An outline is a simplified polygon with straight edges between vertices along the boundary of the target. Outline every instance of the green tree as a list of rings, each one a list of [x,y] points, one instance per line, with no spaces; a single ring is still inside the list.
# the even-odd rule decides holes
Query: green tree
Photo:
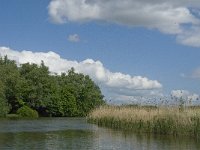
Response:
[[[41,111],[39,110],[46,106],[46,104],[50,99],[52,90],[51,89],[53,85],[52,84],[51,77],[49,74],[49,72],[48,67],[45,66],[43,62],[42,62],[40,66],[33,64],[25,63],[27,64],[22,64],[20,69],[20,73],[23,79],[23,82],[21,82],[21,96],[23,100],[26,104],[32,108],[36,109],[39,113]]]
[[[50,73],[48,67],[47,68],[42,60],[41,65],[27,63],[17,66],[16,62],[8,59],[9,58],[5,57],[0,59],[0,116],[3,116],[9,112],[9,106],[11,106],[10,113],[16,113],[19,108],[24,108],[21,110],[27,110],[25,106],[35,110],[42,116],[86,116],[90,110],[98,106],[104,104],[103,96],[98,86],[91,80],[89,76],[80,73],[76,73],[74,69],[70,69],[67,73],[63,73],[60,75]]]
[[[5,98],[4,90],[4,86],[2,82],[0,80],[0,117],[5,117],[7,113],[8,113],[10,109],[8,104]]]
[[[51,100],[47,104],[46,109],[47,107],[47,111],[50,116],[75,116],[77,115],[77,111],[76,100],[73,94],[70,93],[67,87],[68,86],[63,86],[65,87],[59,87],[53,94],[52,92]]]
[[[62,87],[61,92],[61,101],[62,107],[64,114],[64,116],[76,116],[77,114],[77,109],[76,100],[73,94],[68,91],[67,85],[66,87]]]
[[[61,86],[65,85],[65,87],[75,98],[76,99],[77,111],[78,116],[86,116],[89,112],[90,111],[96,107],[97,107],[105,103],[104,99],[103,101],[103,96],[98,86],[92,81],[88,75],[86,75],[86,76],[80,73],[75,73],[75,71],[73,68],[68,71],[68,74],[62,74],[61,77]]]
[[[4,85],[5,86],[4,89],[5,98],[12,107],[11,112],[15,112],[18,108],[18,98],[19,100],[18,93],[18,85],[20,81],[20,75],[16,64],[15,61],[12,61],[7,58],[7,56],[4,56],[6,57],[0,59],[0,80]]]

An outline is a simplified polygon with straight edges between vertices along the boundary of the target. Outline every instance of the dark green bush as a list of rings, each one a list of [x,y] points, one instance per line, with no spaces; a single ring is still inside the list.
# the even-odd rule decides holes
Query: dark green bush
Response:
[[[26,118],[38,118],[38,112],[35,110],[34,110],[27,106],[24,106],[22,107],[17,110],[17,114],[21,117]]]

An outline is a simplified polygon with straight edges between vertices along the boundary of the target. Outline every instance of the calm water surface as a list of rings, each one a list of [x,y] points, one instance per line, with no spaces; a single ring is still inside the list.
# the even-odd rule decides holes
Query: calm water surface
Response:
[[[200,143],[190,138],[183,137],[181,138],[174,138],[166,136],[155,136],[139,135],[132,133],[126,133],[122,131],[114,130],[105,128],[101,128],[95,125],[87,123],[84,118],[41,118],[37,120],[0,120],[0,150],[65,150],[72,150],[70,149],[79,150],[193,150],[200,149]]]

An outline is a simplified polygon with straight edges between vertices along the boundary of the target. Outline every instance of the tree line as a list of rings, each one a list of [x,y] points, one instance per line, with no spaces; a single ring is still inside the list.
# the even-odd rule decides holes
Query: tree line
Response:
[[[88,112],[97,107],[105,103],[104,99],[99,87],[94,83],[88,75],[84,75],[80,73],[76,73],[74,69],[72,68],[67,72],[60,75],[56,74],[52,74],[47,67],[42,60],[40,65],[27,63],[19,65],[14,61],[9,59],[5,56],[0,58],[0,116],[4,116],[8,114],[15,114],[21,107],[25,106],[37,111],[40,116],[52,116],[56,117],[71,116],[87,116]]]

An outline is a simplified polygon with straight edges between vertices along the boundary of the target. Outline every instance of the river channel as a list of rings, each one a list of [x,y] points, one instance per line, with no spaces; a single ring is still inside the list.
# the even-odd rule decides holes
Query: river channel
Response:
[[[42,118],[35,120],[0,120],[0,150],[195,150],[200,149],[200,143],[194,139],[186,137],[182,137],[176,138],[168,136],[157,136],[142,134],[138,135],[138,134],[124,132],[119,130],[115,130],[107,128],[98,127],[97,125],[87,123],[86,119],[82,118]]]

